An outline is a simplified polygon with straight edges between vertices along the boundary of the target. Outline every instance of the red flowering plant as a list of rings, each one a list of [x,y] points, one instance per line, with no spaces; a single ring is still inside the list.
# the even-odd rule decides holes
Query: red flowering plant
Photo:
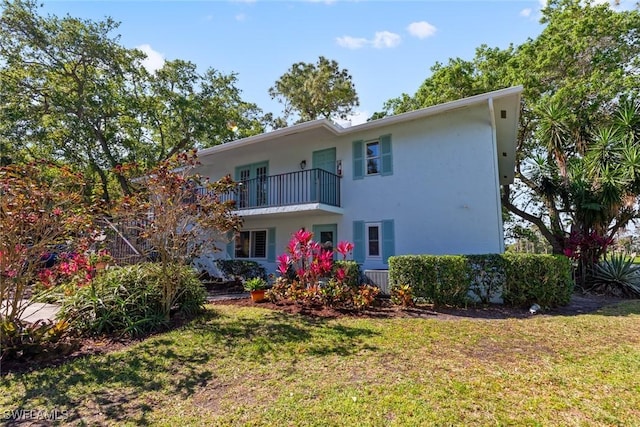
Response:
[[[354,247],[352,243],[343,241],[337,245],[336,251],[342,255],[342,262],[333,262],[334,251],[326,249],[319,243],[313,240],[313,233],[303,230],[299,230],[292,237],[287,246],[287,253],[278,257],[278,265],[277,270],[280,275],[270,292],[271,300],[288,299],[306,303],[318,303],[329,306],[361,309],[370,306],[379,292],[378,288],[358,283],[359,275],[345,270],[346,263],[353,263],[359,272],[359,267],[352,261],[346,261],[348,255],[352,252]]]
[[[28,164],[16,164],[0,167],[0,249],[0,298],[3,302],[0,312],[0,349],[9,331],[20,331],[22,327],[21,315],[31,302],[29,297],[37,283],[44,280],[49,284],[56,272],[45,272],[57,263],[52,253],[82,253],[84,248],[88,246],[93,219],[90,208],[84,197],[83,178],[69,169],[44,162],[35,162]],[[60,274],[81,274],[85,264],[81,259],[65,259],[58,263]]]

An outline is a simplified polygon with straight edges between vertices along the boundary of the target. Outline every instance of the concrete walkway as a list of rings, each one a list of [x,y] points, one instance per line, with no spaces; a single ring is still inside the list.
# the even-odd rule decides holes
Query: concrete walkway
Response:
[[[60,305],[43,303],[36,303],[26,300],[22,300],[20,304],[21,307],[25,307],[24,311],[21,316],[22,321],[35,322],[39,320],[55,320],[57,314],[60,310]],[[4,312],[5,306],[5,301],[0,309]]]

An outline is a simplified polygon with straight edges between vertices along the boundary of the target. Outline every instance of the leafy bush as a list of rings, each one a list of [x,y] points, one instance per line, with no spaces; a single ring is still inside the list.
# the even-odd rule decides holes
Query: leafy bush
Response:
[[[468,304],[469,279],[471,275],[471,269],[465,257],[457,256],[407,255],[390,257],[389,262],[390,269],[389,278],[391,284],[407,284],[411,286],[414,298],[420,298],[437,305],[449,305],[460,306]]]
[[[275,282],[267,296],[272,301],[283,299],[297,302],[303,304],[320,304],[325,306],[360,310],[371,306],[379,293],[379,288],[363,284],[363,277],[359,265],[355,262],[346,259],[353,249],[353,243],[342,241],[337,245],[336,252],[340,253],[343,259],[339,261],[333,261],[334,252],[325,249],[317,242],[313,241],[313,233],[301,229],[293,235],[287,247],[287,253],[278,257],[278,272],[282,275]]]
[[[242,260],[216,260],[216,265],[225,276],[240,281],[245,281],[254,278],[261,278],[266,280],[267,276],[265,268],[256,261]]]
[[[70,353],[79,347],[78,341],[73,339],[70,334],[69,325],[66,321],[39,320],[33,323],[28,322],[17,319],[12,320],[4,319],[0,321],[0,361],[15,360],[42,360]]]
[[[508,253],[504,254],[506,279],[503,296],[505,304],[520,306],[528,306],[535,302],[543,307],[550,307],[568,304],[574,289],[574,283],[572,277],[572,268],[570,259],[564,256],[555,255]]]
[[[616,254],[614,253],[607,257],[600,263],[595,265],[593,276],[594,284],[587,289],[592,292],[624,297],[635,298],[640,297],[640,265],[634,264],[632,259],[626,257],[622,254]]]
[[[414,297],[411,285],[402,285],[394,284],[391,288],[391,292],[390,297],[393,304],[402,306],[403,307],[410,307],[415,305]]]
[[[107,334],[116,333],[131,336],[136,336],[159,330],[167,325],[169,318],[165,312],[166,302],[162,282],[170,277],[177,281],[174,285],[178,291],[171,302],[172,313],[180,313],[187,316],[193,315],[202,309],[206,296],[204,289],[193,270],[187,267],[174,265],[169,276],[161,264],[147,263],[136,265],[110,269],[95,278],[90,285],[80,288],[76,294],[65,300],[62,309],[63,316],[69,319],[73,327],[85,334]]]
[[[338,260],[333,262],[332,275],[341,274],[342,273],[338,273],[341,269],[344,274],[343,282],[349,286],[357,286],[365,281],[362,271],[359,264],[352,260]]]
[[[476,300],[484,304],[497,301],[502,299],[502,293],[505,282],[505,261],[502,255],[494,254],[488,254],[486,255],[469,255],[465,256],[469,264],[471,275],[470,295]]]
[[[571,264],[568,258],[561,256],[530,254],[508,254],[501,255],[443,256],[420,255],[416,256],[396,256],[389,259],[389,280],[392,287],[392,295],[402,289],[404,294],[409,286],[414,299],[421,298],[428,302],[460,306],[468,303],[471,297],[483,303],[493,301],[501,292],[505,305],[527,306],[533,303],[546,307],[565,305],[569,302],[574,286],[571,274]],[[402,295],[395,295],[398,302],[403,300]]]

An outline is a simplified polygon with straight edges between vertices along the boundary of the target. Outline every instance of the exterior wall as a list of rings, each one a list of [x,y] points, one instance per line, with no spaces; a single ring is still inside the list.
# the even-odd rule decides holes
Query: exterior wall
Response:
[[[463,254],[498,253],[503,251],[503,236],[496,167],[497,163],[495,143],[488,105],[480,104],[417,120],[337,137],[325,132],[317,132],[321,136],[298,141],[270,141],[217,153],[206,159],[199,172],[216,179],[227,174],[234,176],[234,167],[269,160],[269,175],[298,171],[301,160],[306,160],[307,168],[311,168],[312,151],[335,147],[337,160],[342,162],[343,177],[341,185],[343,214],[294,214],[278,216],[253,216],[245,218],[244,229],[276,228],[276,256],[282,253],[292,234],[302,227],[311,231],[314,224],[337,224],[337,242],[343,240],[354,241],[353,221],[377,222],[393,219],[395,254]],[[374,139],[391,133],[393,174],[386,176],[366,176],[362,179],[353,180],[353,141]],[[363,269],[385,269],[388,265],[379,260],[365,260]],[[270,273],[275,270],[275,263],[264,263]]]

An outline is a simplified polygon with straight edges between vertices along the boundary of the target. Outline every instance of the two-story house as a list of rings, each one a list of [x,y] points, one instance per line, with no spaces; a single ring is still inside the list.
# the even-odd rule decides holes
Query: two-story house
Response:
[[[504,240],[499,186],[513,182],[516,142],[522,87],[513,87],[344,128],[324,119],[304,123],[201,150],[198,155],[202,164],[198,172],[215,180],[229,174],[243,185],[236,195],[237,213],[244,218],[243,229],[218,257],[257,260],[273,273],[277,256],[283,252],[293,233],[302,228],[313,231],[317,240],[328,246],[347,239],[355,244],[353,257],[367,269],[386,269],[388,256],[404,254],[479,254],[504,252]]]

